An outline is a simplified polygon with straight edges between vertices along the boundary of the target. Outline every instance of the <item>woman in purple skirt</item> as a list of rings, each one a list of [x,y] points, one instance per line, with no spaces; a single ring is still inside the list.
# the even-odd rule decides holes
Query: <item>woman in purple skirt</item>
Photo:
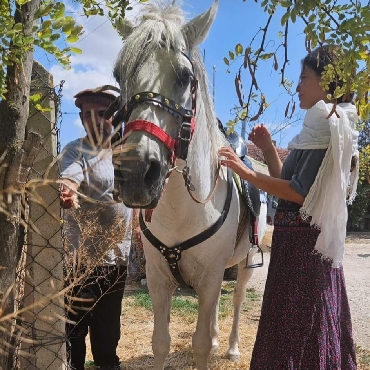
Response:
[[[251,370],[353,370],[357,368],[350,313],[344,279],[342,263],[344,252],[347,216],[347,202],[352,202],[355,196],[358,177],[358,157],[356,124],[358,119],[355,106],[351,102],[353,96],[342,97],[336,101],[328,99],[340,82],[338,77],[326,92],[320,84],[324,68],[339,59],[340,49],[323,46],[313,51],[303,59],[300,80],[297,90],[301,108],[307,110],[302,130],[289,144],[290,154],[282,165],[268,130],[261,124],[252,129],[249,139],[264,152],[270,177],[246,168],[230,148],[222,148],[219,153],[222,158],[221,163],[263,190],[280,198],[275,220],[270,262],[263,301],[260,321],[250,367]]]

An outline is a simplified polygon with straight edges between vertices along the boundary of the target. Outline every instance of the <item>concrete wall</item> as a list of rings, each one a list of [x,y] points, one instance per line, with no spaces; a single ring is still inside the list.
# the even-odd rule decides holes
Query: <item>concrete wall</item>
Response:
[[[40,64],[34,63],[31,94],[42,93],[41,105],[48,108],[48,111],[40,112],[31,104],[27,132],[34,132],[41,136],[41,142],[37,149],[38,153],[31,169],[28,185],[28,196],[29,218],[25,250],[27,256],[25,264],[25,281],[23,305],[27,308],[23,316],[24,320],[23,327],[26,331],[22,334],[21,349],[19,353],[20,369],[51,369],[55,370],[66,369],[64,308],[62,291],[63,287],[62,250],[59,197],[57,180],[58,172],[55,162],[57,151],[56,111],[52,76]]]

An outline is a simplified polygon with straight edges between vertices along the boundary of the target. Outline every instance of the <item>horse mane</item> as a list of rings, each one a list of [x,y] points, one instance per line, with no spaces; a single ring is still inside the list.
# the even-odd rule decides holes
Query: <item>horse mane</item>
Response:
[[[120,81],[121,89],[121,94],[123,101],[127,101],[131,96],[128,96],[133,89],[138,73],[145,62],[154,53],[160,48],[167,51],[173,50],[179,52],[185,48],[188,50],[193,63],[196,75],[199,81],[199,89],[203,103],[202,111],[203,109],[207,125],[197,126],[197,133],[194,137],[192,144],[206,135],[210,137],[212,150],[211,155],[213,164],[218,162],[218,150],[222,145],[227,145],[227,141],[218,128],[213,102],[210,96],[208,85],[209,83],[208,76],[204,65],[202,56],[198,47],[190,44],[183,33],[182,28],[186,21],[184,12],[173,0],[169,3],[154,1],[146,5],[138,17],[139,22],[132,32],[126,39],[116,61],[113,73],[116,79]],[[195,159],[196,153],[189,152],[189,160]],[[197,115],[201,113],[198,110]]]
[[[190,145],[195,144],[197,140],[202,140],[203,137],[209,137],[211,142],[211,159],[212,163],[219,163],[218,151],[221,146],[228,146],[229,144],[225,137],[218,127],[218,125],[214,106],[209,89],[209,82],[208,75],[206,71],[201,53],[198,47],[193,49],[192,56],[194,66],[199,83],[199,90],[201,94],[203,106],[199,107],[204,110],[203,114],[205,115],[206,125],[197,125],[197,130],[199,130]],[[196,160],[198,159],[194,158],[200,154],[189,149],[189,161]],[[197,113],[198,117],[201,113],[201,110],[199,109]]]
[[[135,27],[130,35],[124,40],[124,44],[119,54],[115,64],[113,73],[116,79],[121,82],[121,94],[126,101],[128,99],[127,92],[132,90],[133,84],[135,83],[138,72],[147,59],[152,55],[160,48],[167,51],[174,50],[182,50],[184,39],[181,32],[181,27],[185,21],[184,14],[180,7],[176,5],[156,2],[152,2],[144,6],[144,7],[137,17],[139,25]]]

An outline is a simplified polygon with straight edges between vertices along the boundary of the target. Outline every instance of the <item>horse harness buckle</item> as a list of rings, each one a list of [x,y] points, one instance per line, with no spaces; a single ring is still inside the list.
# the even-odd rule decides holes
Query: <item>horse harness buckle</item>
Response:
[[[181,249],[176,247],[172,248],[168,248],[167,246],[162,245],[158,248],[160,252],[164,258],[168,263],[171,269],[176,269],[178,261],[181,259],[181,254],[182,250]]]

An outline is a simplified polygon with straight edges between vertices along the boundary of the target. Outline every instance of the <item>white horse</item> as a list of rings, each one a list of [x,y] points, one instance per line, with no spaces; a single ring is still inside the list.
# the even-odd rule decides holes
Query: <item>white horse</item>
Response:
[[[170,349],[169,325],[172,295],[179,283],[170,271],[178,272],[182,279],[195,290],[199,298],[198,320],[192,343],[198,370],[206,370],[211,349],[218,349],[218,302],[225,268],[238,264],[238,277],[233,297],[234,309],[234,319],[229,341],[228,357],[233,360],[240,359],[238,330],[241,306],[245,299],[247,283],[254,271],[245,265],[250,264],[257,249],[252,247],[250,213],[241,200],[238,190],[233,181],[228,182],[227,169],[219,167],[218,148],[229,144],[218,128],[214,109],[207,85],[207,78],[201,55],[197,47],[206,37],[216,15],[218,4],[216,0],[208,11],[185,24],[181,9],[174,5],[147,5],[140,24],[136,26],[128,20],[118,20],[117,27],[125,42],[116,62],[114,74],[121,87],[120,108],[114,123],[126,122],[122,145],[115,161],[121,196],[126,205],[136,208],[143,208],[141,225],[144,230],[143,240],[146,259],[146,276],[154,312],[154,329],[152,343],[155,370],[163,370],[166,357]],[[240,222],[245,226],[237,229]],[[157,246],[153,247],[148,238]]]

